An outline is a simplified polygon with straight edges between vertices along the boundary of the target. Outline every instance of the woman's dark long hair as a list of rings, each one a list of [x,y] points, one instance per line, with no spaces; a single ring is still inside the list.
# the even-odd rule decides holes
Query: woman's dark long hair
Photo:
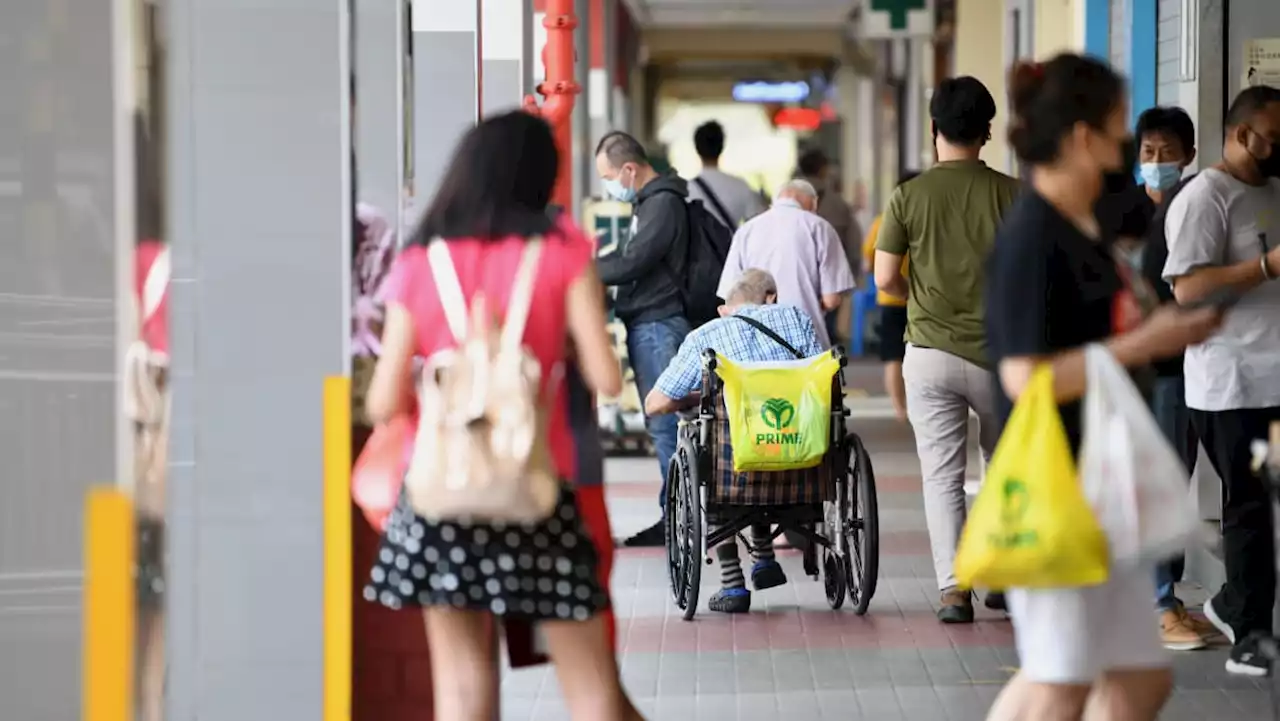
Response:
[[[528,236],[545,233],[554,225],[547,211],[557,174],[559,156],[550,127],[541,119],[522,111],[514,111],[484,120],[466,134],[455,151],[441,185],[412,238],[412,243],[425,244],[436,238],[475,237],[485,239],[498,239],[513,235]]]

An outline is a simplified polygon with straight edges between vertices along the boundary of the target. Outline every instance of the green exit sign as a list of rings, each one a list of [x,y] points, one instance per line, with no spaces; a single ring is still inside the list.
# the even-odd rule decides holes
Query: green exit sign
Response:
[[[880,12],[887,12],[889,16],[889,29],[896,31],[905,31],[908,27],[908,12],[926,10],[928,6],[928,0],[871,0],[870,5],[872,10]]]

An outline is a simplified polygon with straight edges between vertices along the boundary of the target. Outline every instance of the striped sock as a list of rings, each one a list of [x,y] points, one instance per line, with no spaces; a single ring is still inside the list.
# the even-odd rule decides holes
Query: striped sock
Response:
[[[771,530],[769,526],[764,524],[750,526],[752,546],[755,548],[755,557],[757,561],[774,561],[775,557]]]
[[[716,554],[720,568],[721,584],[723,588],[745,588],[745,579],[742,568],[736,539],[732,539],[716,547]]]

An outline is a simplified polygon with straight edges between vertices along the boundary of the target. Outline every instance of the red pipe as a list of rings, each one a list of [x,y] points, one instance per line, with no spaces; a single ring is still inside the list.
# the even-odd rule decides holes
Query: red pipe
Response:
[[[559,152],[559,170],[551,201],[568,212],[572,207],[572,177],[573,171],[571,118],[576,96],[581,92],[581,86],[573,79],[576,56],[574,44],[574,31],[579,23],[574,11],[575,0],[547,0],[543,24],[547,31],[547,42],[541,53],[545,71],[545,80],[536,89],[545,99],[540,107],[532,95],[526,97],[524,103],[527,111],[541,116],[552,126]]]
[[[574,168],[571,118],[577,95],[582,91],[574,76],[576,53],[573,33],[579,23],[574,11],[575,0],[546,0],[543,24],[547,31],[547,42],[541,53],[546,79],[536,89],[545,99],[540,107],[532,95],[524,97],[524,110],[545,119],[552,128],[559,153],[559,169],[551,202],[569,214],[572,210],[572,179]],[[606,591],[608,591],[615,549],[602,486],[578,488],[578,505],[588,531],[592,536],[599,560],[598,575]],[[512,665],[525,665],[545,660],[534,656],[532,648],[523,645],[527,638],[516,637],[519,658],[512,658]],[[612,611],[604,615],[612,648],[617,649],[616,622]],[[512,645],[512,628],[508,624],[508,645]]]

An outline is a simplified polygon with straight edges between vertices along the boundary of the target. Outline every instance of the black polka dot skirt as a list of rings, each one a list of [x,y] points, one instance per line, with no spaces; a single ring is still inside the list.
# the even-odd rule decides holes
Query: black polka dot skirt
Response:
[[[554,514],[545,521],[534,524],[511,524],[453,521],[432,522],[414,513],[403,493],[388,522],[363,597],[393,609],[430,606],[447,606],[533,620],[584,620],[609,607],[609,600],[597,577],[597,552],[578,515],[573,489],[563,487]]]

